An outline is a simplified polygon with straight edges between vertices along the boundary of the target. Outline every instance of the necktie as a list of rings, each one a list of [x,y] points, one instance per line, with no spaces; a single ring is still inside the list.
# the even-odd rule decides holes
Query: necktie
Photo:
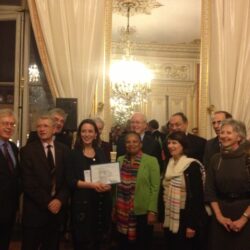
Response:
[[[56,184],[55,167],[53,155],[51,149],[52,145],[47,145],[47,160],[49,164],[50,168],[51,178],[51,195],[54,196],[56,191]]]
[[[51,172],[55,170],[55,167],[53,155],[51,149],[52,145],[47,145],[47,160],[49,164]]]
[[[4,153],[5,159],[6,157],[8,167],[11,173],[13,173],[14,167],[14,165],[10,154],[8,148],[8,144],[5,142],[3,145]]]

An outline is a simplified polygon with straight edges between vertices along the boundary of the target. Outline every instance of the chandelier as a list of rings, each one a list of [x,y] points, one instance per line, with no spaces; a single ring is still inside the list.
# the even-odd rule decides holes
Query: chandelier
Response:
[[[113,119],[116,124],[125,124],[130,117],[132,112],[137,111],[141,108],[142,104],[146,102],[150,91],[150,84],[153,76],[150,70],[142,63],[136,60],[131,54],[131,33],[135,31],[130,28],[129,20],[130,18],[130,10],[133,6],[133,2],[125,2],[127,9],[127,26],[124,32],[124,45],[125,54],[121,60],[115,61],[111,64],[110,70],[111,90],[111,106],[113,113]]]
[[[29,69],[29,82],[34,83],[38,82],[40,78],[40,75],[39,70],[36,64],[32,64],[34,65],[30,65],[28,71]]]

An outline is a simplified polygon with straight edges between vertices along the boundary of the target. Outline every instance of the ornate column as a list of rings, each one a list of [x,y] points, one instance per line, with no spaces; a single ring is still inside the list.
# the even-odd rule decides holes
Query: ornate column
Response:
[[[209,79],[209,62],[210,40],[210,26],[211,0],[202,0],[201,21],[201,57],[200,72],[199,95],[198,122],[200,135],[204,137],[209,137],[211,132],[209,128],[210,124],[209,115],[207,109],[209,105],[209,85],[208,87]]]

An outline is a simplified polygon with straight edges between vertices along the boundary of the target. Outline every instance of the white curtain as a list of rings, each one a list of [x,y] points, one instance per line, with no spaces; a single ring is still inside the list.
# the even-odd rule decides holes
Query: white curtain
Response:
[[[211,31],[210,64],[209,86],[210,98],[210,104],[214,104],[217,110],[225,110],[231,112],[235,118],[245,122],[249,131],[250,125],[250,0],[212,0],[211,3]]]
[[[100,81],[104,81],[104,58],[105,46],[104,42],[105,30],[105,0],[35,0],[38,15],[49,59],[51,69],[55,82],[59,97],[71,97],[78,98],[78,120],[89,117],[94,103],[95,86]]]

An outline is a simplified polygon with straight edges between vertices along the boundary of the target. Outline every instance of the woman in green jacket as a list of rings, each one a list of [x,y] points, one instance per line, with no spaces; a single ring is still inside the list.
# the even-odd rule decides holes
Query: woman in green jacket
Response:
[[[117,229],[119,237],[119,249],[124,249],[128,250],[133,249],[151,249],[153,230],[153,225],[156,220],[158,197],[160,182],[160,168],[156,158],[143,153],[142,150],[141,136],[134,132],[130,132],[125,136],[126,155],[119,157],[118,159],[121,169],[121,183],[117,185],[116,206],[116,217]]]

